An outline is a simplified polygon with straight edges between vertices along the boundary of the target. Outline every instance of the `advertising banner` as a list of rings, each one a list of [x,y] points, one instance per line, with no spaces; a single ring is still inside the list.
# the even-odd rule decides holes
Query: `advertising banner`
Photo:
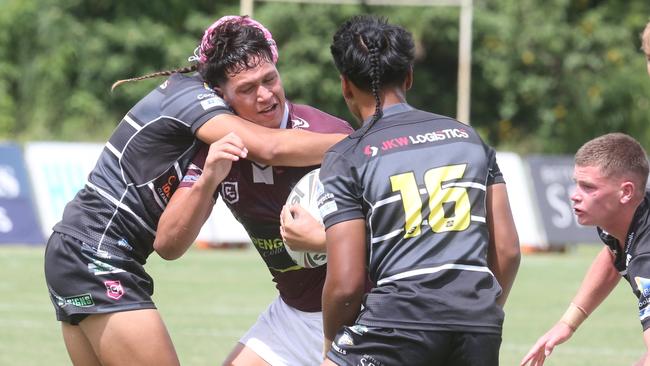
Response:
[[[34,192],[41,221],[44,236],[49,237],[52,231],[52,227],[60,220],[65,206],[85,184],[88,175],[95,165],[98,157],[103,148],[104,144],[86,143],[42,142],[32,142],[25,145],[25,157],[34,188]]]
[[[0,144],[0,244],[44,244],[44,239],[34,205],[31,188],[26,169],[21,148],[18,144]]]
[[[536,199],[538,203],[543,224],[549,244],[554,245],[559,244],[596,243],[600,242],[594,227],[588,227],[578,224],[574,214],[570,197],[576,187],[573,178],[573,157],[569,155],[563,156],[550,156],[532,155],[526,158],[532,178]]]

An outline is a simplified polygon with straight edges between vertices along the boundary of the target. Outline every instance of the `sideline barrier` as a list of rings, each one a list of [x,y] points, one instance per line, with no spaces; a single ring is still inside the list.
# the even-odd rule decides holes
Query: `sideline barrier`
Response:
[[[85,184],[88,174],[94,167],[97,159],[103,148],[104,144],[86,143],[40,142],[32,142],[25,145],[25,156],[34,187],[35,196],[42,225],[43,235],[47,238],[52,232],[52,228],[61,218],[65,206]]]
[[[517,154],[510,152],[497,152],[497,162],[505,180],[507,189],[510,206],[513,213],[515,224],[517,228],[518,235],[521,246],[536,249],[545,249],[547,242],[545,233],[540,218],[539,212],[530,188],[531,184],[526,164]]]
[[[0,147],[0,244],[44,244],[45,242],[32,198],[32,192],[26,169],[22,151],[19,145],[11,143],[2,143]]]
[[[522,246],[543,250],[556,248],[575,243],[597,243],[598,239],[594,228],[579,226],[575,220],[569,198],[574,186],[572,178],[573,161],[571,156],[549,156],[535,155],[523,158],[512,152],[497,152],[497,160],[506,181],[511,206]],[[39,236],[30,237],[26,231],[20,234],[20,242],[41,243],[50,235],[52,226],[60,220],[64,207],[84,185],[87,178],[104,146],[103,144],[84,143],[32,142],[25,145],[25,158],[34,190],[34,197],[41,223]],[[196,240],[212,246],[240,246],[250,244],[250,240],[245,230],[233,216],[220,198]],[[7,209],[4,195],[15,194],[15,180],[3,179],[3,160],[0,158],[0,243],[4,240],[2,236],[3,225],[7,226],[7,213],[28,212],[14,207]],[[33,212],[20,219],[11,217],[12,231],[17,221],[31,233],[38,231],[39,225]],[[13,161],[22,161],[18,145],[10,145],[12,153],[3,153],[1,157],[9,157]],[[28,185],[28,180],[23,170],[22,178],[18,175]],[[19,168],[12,166],[10,170],[19,172]],[[26,201],[19,205],[30,206]],[[29,188],[22,191],[29,195]],[[12,235],[12,240],[16,241],[16,235]]]
[[[34,185],[34,191],[42,226],[42,235],[46,238],[50,236],[53,227],[61,218],[65,206],[85,184],[88,175],[95,165],[98,157],[104,147],[104,144],[94,143],[33,142],[25,145],[27,165]],[[217,243],[223,242],[239,244],[251,242],[242,226],[232,215],[223,202],[219,199],[211,215],[199,234],[198,240]]]
[[[575,189],[575,184],[573,180],[573,157],[566,155],[558,156],[532,155],[525,158],[530,169],[530,174],[535,194],[534,198],[541,214],[542,222],[548,245],[552,247],[557,245],[587,243],[600,243],[595,228],[579,225],[574,215],[570,198]]]

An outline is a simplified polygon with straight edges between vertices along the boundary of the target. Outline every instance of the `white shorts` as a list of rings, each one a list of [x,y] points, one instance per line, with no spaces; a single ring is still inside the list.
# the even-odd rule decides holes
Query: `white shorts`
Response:
[[[320,365],[323,360],[322,352],[323,346],[322,312],[303,312],[289,306],[278,296],[259,317],[257,321],[239,341],[257,354],[272,366],[307,366]]]

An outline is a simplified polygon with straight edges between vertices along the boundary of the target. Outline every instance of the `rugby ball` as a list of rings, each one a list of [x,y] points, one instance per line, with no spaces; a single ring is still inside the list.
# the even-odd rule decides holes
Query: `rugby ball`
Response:
[[[304,208],[318,221],[322,224],[322,218],[319,211],[317,203],[318,198],[323,191],[322,185],[319,179],[319,173],[320,169],[315,169],[304,176],[298,181],[291,191],[286,201],[287,205],[299,204]],[[298,266],[305,268],[315,268],[324,265],[327,261],[327,253],[298,251],[293,250],[285,243],[285,248],[288,254]]]

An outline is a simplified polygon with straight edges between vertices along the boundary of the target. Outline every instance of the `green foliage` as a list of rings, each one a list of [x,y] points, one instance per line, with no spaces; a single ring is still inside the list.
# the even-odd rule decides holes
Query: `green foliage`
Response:
[[[637,136],[645,146],[650,146],[650,130],[645,127],[650,99],[650,82],[645,72],[644,58],[640,51],[639,33],[650,18],[650,4],[645,0],[618,2],[595,0],[475,0],[473,30],[471,122],[492,145],[524,153],[571,153],[588,138],[610,131],[621,131]],[[111,94],[110,85],[117,80],[184,66],[206,27],[222,15],[239,13],[239,1],[216,2],[204,0],[187,3],[181,0],[151,2],[139,0],[103,2],[84,0],[0,0],[0,101],[0,139],[27,140],[59,139],[104,141],[122,115],[161,80],[156,79],[122,85]],[[297,103],[307,103],[349,120],[353,120],[340,95],[340,83],[329,52],[331,37],[337,26],[352,15],[369,12],[389,17],[390,21],[404,26],[413,33],[416,44],[415,83],[408,96],[410,103],[419,108],[452,116],[456,114],[459,8],[443,7],[337,5],[255,2],[255,18],[268,26],[280,47],[279,67],[288,97]]]

